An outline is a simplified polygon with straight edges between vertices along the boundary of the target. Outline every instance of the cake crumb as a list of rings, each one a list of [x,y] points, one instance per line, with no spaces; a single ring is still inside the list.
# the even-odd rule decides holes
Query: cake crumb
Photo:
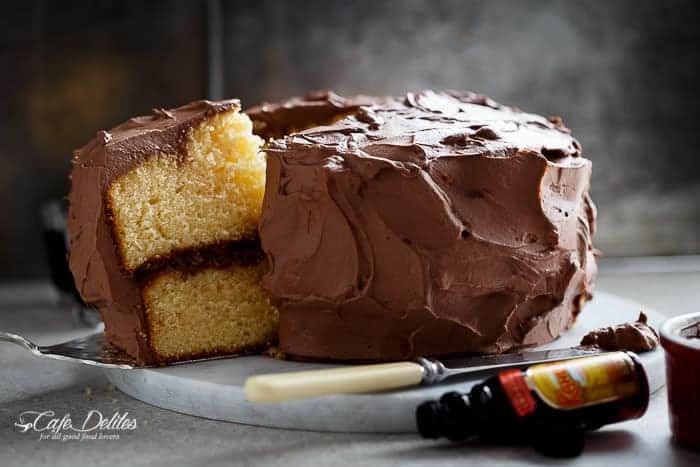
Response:
[[[285,360],[286,358],[284,352],[276,346],[271,346],[266,349],[263,353],[263,355],[279,360]]]

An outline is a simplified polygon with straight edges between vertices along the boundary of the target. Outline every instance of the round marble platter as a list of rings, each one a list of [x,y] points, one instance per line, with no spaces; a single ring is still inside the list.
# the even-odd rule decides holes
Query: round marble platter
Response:
[[[105,369],[106,375],[112,384],[128,395],[154,406],[199,417],[251,425],[281,428],[337,432],[382,432],[387,433],[416,432],[414,410],[422,401],[438,398],[447,391],[467,391],[473,385],[487,377],[488,373],[478,373],[437,385],[371,394],[335,395],[276,404],[258,404],[245,401],[243,386],[247,376],[266,373],[296,371],[331,367],[336,365],[283,361],[261,356],[248,356],[229,359],[213,360],[154,369]],[[602,292],[597,292],[594,300],[585,307],[574,327],[555,341],[537,349],[562,348],[577,345],[584,334],[593,329],[636,319],[640,310],[644,310],[655,329],[665,319],[663,315],[637,303]],[[665,381],[663,352],[660,348],[641,355],[647,372],[652,392],[661,388]]]

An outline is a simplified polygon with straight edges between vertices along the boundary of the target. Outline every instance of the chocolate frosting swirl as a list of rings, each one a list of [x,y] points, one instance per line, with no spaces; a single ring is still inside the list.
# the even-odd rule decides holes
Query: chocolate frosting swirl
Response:
[[[363,105],[353,106],[354,99],[321,98],[314,103],[345,118],[274,140],[268,146],[267,183],[259,234],[271,267],[263,282],[280,311],[280,347],[286,353],[297,357],[348,360],[390,360],[464,352],[502,352],[514,347],[549,342],[570,326],[592,292],[596,265],[591,239],[595,223],[595,208],[588,194],[591,162],[581,156],[581,147],[559,118],[547,119],[500,105],[486,97],[470,93],[422,91],[399,98],[366,98]],[[263,119],[268,128],[299,128],[285,119],[297,112],[306,112],[307,101],[302,100],[298,109],[293,102],[268,109]],[[249,113],[253,119],[262,118],[258,111]]]
[[[604,350],[616,351],[618,350],[623,351],[644,352],[653,350],[658,347],[660,342],[658,333],[648,324],[648,320],[645,313],[641,312],[636,322],[620,324],[597,329],[588,333],[582,338],[581,345],[598,347]]]

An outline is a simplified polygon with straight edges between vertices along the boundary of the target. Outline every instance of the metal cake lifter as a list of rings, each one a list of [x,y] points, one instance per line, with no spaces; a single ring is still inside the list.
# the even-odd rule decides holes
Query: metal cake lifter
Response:
[[[108,368],[132,369],[137,367],[133,358],[108,343],[103,332],[99,332],[54,345],[40,346],[19,335],[0,331],[0,342],[4,341],[16,344],[25,348],[39,357],[67,361]]]
[[[156,368],[160,365],[139,365],[134,358],[109,343],[104,335],[102,322],[97,327],[98,331],[82,337],[54,345],[40,346],[19,335],[0,331],[0,342],[8,342],[16,344],[30,351],[37,357],[59,360],[68,361],[105,368],[133,369],[144,368]],[[203,361],[224,359],[238,356],[229,354],[218,356],[179,361],[168,365],[170,366]]]

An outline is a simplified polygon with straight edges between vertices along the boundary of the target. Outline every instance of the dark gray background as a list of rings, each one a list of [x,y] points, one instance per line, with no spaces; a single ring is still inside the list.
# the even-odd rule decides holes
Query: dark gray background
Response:
[[[332,88],[342,93],[398,94],[421,88],[465,89],[489,94],[497,100],[545,115],[562,115],[582,143],[586,155],[594,161],[593,194],[601,219],[596,243],[608,256],[700,253],[700,104],[696,88],[700,50],[699,11],[695,1],[456,1],[183,1],[99,2],[9,2],[0,16],[0,76],[2,104],[0,116],[0,220],[0,278],[23,278],[46,274],[37,210],[42,201],[65,195],[71,150],[85,143],[96,131],[158,106],[174,106],[201,97],[240,97],[247,106],[318,88]]]

